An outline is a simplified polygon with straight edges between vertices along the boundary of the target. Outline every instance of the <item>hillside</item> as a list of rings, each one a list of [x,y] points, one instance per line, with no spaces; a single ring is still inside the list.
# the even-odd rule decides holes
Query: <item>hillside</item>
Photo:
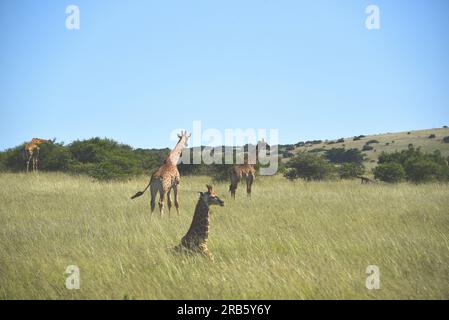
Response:
[[[371,140],[377,140],[379,143],[372,143],[373,150],[363,151],[366,155],[366,159],[364,164],[369,170],[376,165],[378,157],[382,152],[393,152],[407,149],[409,144],[413,144],[416,147],[420,147],[423,152],[432,152],[439,149],[444,157],[449,157],[449,143],[444,143],[443,138],[449,135],[449,128],[438,128],[434,129],[417,130],[407,132],[389,133],[370,135],[365,135],[358,140],[354,140],[355,137],[351,137],[343,138],[344,142],[336,142],[339,140],[324,140],[318,143],[318,141],[311,141],[295,144],[293,150],[290,150],[293,154],[299,152],[313,152],[322,153],[326,150],[334,148],[343,148],[348,149],[355,148],[361,150],[366,143]],[[280,149],[280,153],[284,152],[288,149],[294,146],[283,145]],[[435,138],[428,138],[434,133]],[[286,157],[284,160],[288,160]]]

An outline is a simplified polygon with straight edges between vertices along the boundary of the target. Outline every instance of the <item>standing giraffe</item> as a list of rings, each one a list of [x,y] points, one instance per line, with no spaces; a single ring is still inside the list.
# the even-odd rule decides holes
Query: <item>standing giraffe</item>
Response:
[[[239,183],[243,177],[246,181],[247,191],[247,195],[251,197],[251,191],[252,185],[254,181],[256,172],[255,166],[253,164],[249,164],[246,158],[244,164],[240,165],[236,165],[232,168],[230,173],[231,183],[229,187],[229,191],[231,192],[231,196],[235,199],[235,193]]]
[[[231,196],[235,199],[236,190],[242,178],[245,178],[246,182],[246,186],[247,194],[250,198],[251,194],[252,185],[255,179],[256,171],[255,164],[258,158],[260,150],[265,150],[269,147],[263,138],[258,143],[256,147],[256,156],[254,160],[254,155],[248,154],[244,161],[244,164],[236,165],[231,169],[230,173],[230,177],[231,183],[229,187],[229,191],[231,192]],[[251,158],[251,163],[248,163],[248,158]]]
[[[142,195],[150,186],[151,198],[151,214],[155,210],[155,204],[156,194],[159,193],[159,199],[158,203],[161,216],[162,217],[165,197],[167,194],[167,202],[169,213],[172,205],[171,194],[171,190],[174,189],[174,204],[179,216],[178,187],[180,180],[180,175],[177,168],[177,164],[181,156],[182,151],[184,147],[187,147],[187,141],[191,134],[187,135],[187,132],[182,132],[178,134],[179,140],[175,147],[169,154],[160,168],[152,174],[150,181],[143,191],[139,191],[130,198],[133,199]]]
[[[40,148],[39,145],[45,142],[51,142],[51,140],[41,139],[37,138],[33,138],[30,142],[26,143],[24,147],[24,154],[26,161],[26,170],[27,174],[29,171],[29,167],[31,160],[32,162],[32,170],[36,172],[37,172],[38,168],[38,164],[39,152]]]
[[[209,250],[207,244],[209,231],[210,209],[210,205],[215,205],[224,206],[224,203],[213,190],[212,186],[207,185],[207,192],[200,192],[198,202],[197,202],[193,218],[189,230],[181,240],[180,244],[174,248],[176,251],[198,252],[203,254],[213,260],[213,255]]]

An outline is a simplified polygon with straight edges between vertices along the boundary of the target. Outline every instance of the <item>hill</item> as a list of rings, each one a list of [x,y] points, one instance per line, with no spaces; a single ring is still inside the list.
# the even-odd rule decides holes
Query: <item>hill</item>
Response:
[[[128,145],[119,143],[110,139],[97,137],[85,140],[77,140],[67,145],[55,142],[40,144],[39,169],[43,171],[54,171],[88,175],[100,180],[125,179],[143,174],[149,174],[161,165],[170,149],[135,149]],[[289,159],[300,152],[322,154],[327,150],[338,148],[347,150],[354,149],[363,151],[364,165],[368,174],[377,164],[379,156],[383,151],[389,153],[407,149],[410,144],[424,152],[432,152],[438,149],[444,158],[449,157],[449,143],[444,143],[443,138],[449,136],[449,128],[441,128],[395,133],[391,133],[372,135],[364,135],[334,140],[323,140],[300,142],[288,145],[279,145],[279,152],[281,160],[280,172],[282,172]],[[228,179],[229,165],[180,164],[179,169],[182,175],[207,175],[212,176],[218,180]],[[0,152],[0,171],[15,172],[23,172],[27,166],[23,154],[23,144],[4,151]],[[192,153],[194,149],[190,148],[183,151]]]
[[[404,132],[354,136],[335,140],[323,140],[300,142],[294,145],[284,145],[279,148],[281,154],[288,151],[294,154],[300,152],[304,152],[323,153],[327,150],[334,148],[342,148],[349,149],[354,148],[360,150],[369,142],[373,149],[363,151],[366,156],[364,164],[368,169],[372,169],[376,165],[379,155],[383,152],[392,152],[406,150],[411,143],[416,147],[420,147],[423,152],[432,152],[439,149],[444,157],[449,157],[449,143],[444,143],[443,138],[449,135],[449,128],[436,128],[434,129],[429,129]],[[288,157],[283,157],[283,161],[288,161]],[[436,136],[433,138],[428,138],[432,135]]]

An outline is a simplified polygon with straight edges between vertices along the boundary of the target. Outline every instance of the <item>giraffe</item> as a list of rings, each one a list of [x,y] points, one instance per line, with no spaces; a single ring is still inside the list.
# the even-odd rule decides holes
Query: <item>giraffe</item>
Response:
[[[247,159],[245,159],[244,164],[236,165],[231,169],[230,173],[231,183],[229,187],[229,190],[233,199],[235,199],[235,194],[238,184],[244,177],[246,181],[247,191],[247,195],[251,197],[251,191],[252,185],[254,181],[256,172],[255,166],[253,164],[249,164]]]
[[[38,168],[38,162],[39,152],[40,148],[39,145],[45,142],[51,142],[51,140],[42,139],[38,138],[33,138],[32,140],[24,145],[24,154],[26,161],[26,171],[28,174],[29,170],[30,162],[32,162],[32,170],[36,172],[37,172]]]
[[[245,177],[247,194],[251,198],[251,193],[252,185],[255,179],[256,171],[255,164],[258,158],[259,152],[261,149],[265,150],[269,146],[262,137],[262,140],[257,143],[256,150],[256,159],[254,159],[254,155],[248,154],[244,160],[244,164],[236,165],[231,168],[230,173],[230,177],[231,183],[229,187],[229,190],[233,199],[235,199],[236,190],[240,181]],[[248,158],[252,158],[249,164]]]
[[[358,175],[357,178],[361,179],[361,183],[363,184],[374,183],[377,181],[372,179],[371,179],[367,177]]]
[[[210,205],[215,205],[224,206],[224,201],[220,199],[218,195],[213,191],[213,187],[210,185],[206,185],[207,189],[207,192],[199,192],[199,197],[189,230],[181,240],[180,244],[174,247],[175,251],[182,252],[198,252],[213,260],[213,255],[209,250],[207,244],[209,231],[210,209]]]
[[[181,156],[182,151],[184,147],[187,147],[187,141],[191,134],[188,135],[186,130],[185,132],[181,131],[181,134],[178,134],[179,141],[174,148],[169,154],[161,167],[153,173],[149,182],[143,191],[139,191],[130,198],[133,199],[138,197],[144,194],[146,190],[150,187],[151,197],[151,213],[154,213],[156,196],[159,192],[159,199],[158,204],[161,216],[163,215],[164,203],[165,196],[167,196],[167,204],[170,214],[170,210],[172,206],[171,192],[172,188],[174,192],[174,204],[179,216],[178,187],[180,180],[180,175],[177,168],[177,164]]]

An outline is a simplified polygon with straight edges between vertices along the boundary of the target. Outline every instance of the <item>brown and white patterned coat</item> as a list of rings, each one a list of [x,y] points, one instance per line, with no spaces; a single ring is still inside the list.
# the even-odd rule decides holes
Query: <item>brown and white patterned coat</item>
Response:
[[[224,203],[213,190],[212,186],[207,185],[207,192],[201,192],[197,203],[192,221],[189,230],[181,240],[180,244],[174,248],[178,251],[198,252],[203,254],[212,259],[213,259],[213,255],[209,250],[207,245],[209,233],[210,213],[210,206],[215,205],[224,206]]]
[[[38,169],[39,151],[40,150],[39,145],[45,142],[51,142],[51,140],[42,139],[38,138],[33,138],[32,140],[24,145],[24,155],[26,162],[26,172],[29,172],[29,167],[31,162],[32,164],[32,170],[36,172],[37,172]]]
[[[167,196],[167,204],[170,212],[172,205],[171,192],[172,188],[174,192],[174,204],[179,215],[178,187],[180,182],[180,175],[177,168],[177,164],[181,156],[183,148],[187,146],[187,141],[190,136],[185,132],[178,133],[179,140],[177,144],[169,154],[161,167],[152,174],[150,181],[144,190],[136,193],[131,199],[141,196],[150,186],[151,200],[151,214],[155,208],[156,195],[159,193],[159,199],[158,203],[161,216],[163,213],[165,196]]]

